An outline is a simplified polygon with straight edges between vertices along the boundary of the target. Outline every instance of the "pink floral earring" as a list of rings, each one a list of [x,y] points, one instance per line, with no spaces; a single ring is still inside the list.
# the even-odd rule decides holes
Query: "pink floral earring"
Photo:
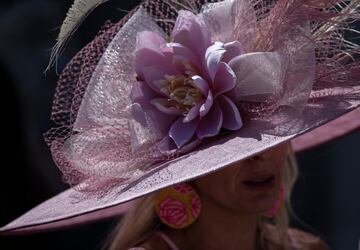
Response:
[[[200,213],[201,209],[201,203],[199,195],[191,185],[184,183],[160,190],[155,198],[155,209],[158,216],[161,221],[168,226],[175,229],[182,229],[192,224],[198,217]]]
[[[274,204],[272,208],[266,212],[263,216],[269,218],[274,218],[278,213],[281,208],[284,204],[285,194],[285,188],[283,183],[281,183],[279,190],[278,197]]]

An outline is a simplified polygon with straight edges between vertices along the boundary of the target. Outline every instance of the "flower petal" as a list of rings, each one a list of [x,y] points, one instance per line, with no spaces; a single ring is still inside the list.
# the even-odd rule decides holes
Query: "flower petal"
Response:
[[[159,82],[160,80],[164,80],[165,79],[165,75],[168,75],[175,74],[175,72],[164,71],[163,69],[156,66],[148,66],[142,68],[143,76],[144,80],[152,90],[164,97],[166,96],[161,90],[161,85]]]
[[[165,45],[162,45],[160,49],[164,56],[167,57],[173,57],[174,55],[174,53],[173,48],[169,47],[167,44],[163,44]]]
[[[219,95],[231,90],[235,87],[236,81],[236,76],[233,70],[226,63],[222,62],[221,61],[216,75],[214,81],[213,86],[213,90],[215,98]]]
[[[146,118],[148,125],[149,126],[154,128],[162,134],[164,135],[168,133],[170,127],[173,122],[178,116],[179,115],[171,115],[164,113],[160,111],[152,105],[148,109],[144,110]]]
[[[207,70],[212,82],[213,82],[216,74],[217,73],[220,62],[222,60],[223,56],[226,51],[223,43],[219,42],[215,42],[214,44],[207,48],[205,56],[206,60],[206,64]]]
[[[221,107],[223,115],[223,122],[222,127],[229,130],[237,130],[241,128],[243,124],[242,121],[240,114],[238,109],[231,99],[225,96],[225,95],[221,95],[217,100],[219,104]]]
[[[132,86],[130,96],[132,103],[139,103],[143,108],[148,107],[149,103],[150,105],[150,100],[156,97],[157,96],[155,92],[144,82],[134,82]]]
[[[207,47],[209,47],[211,43],[210,35],[205,25],[201,25],[199,18],[195,15],[189,11],[179,11],[178,16],[173,31],[172,35],[174,43],[179,43],[190,49],[198,56],[202,58],[205,53]]]
[[[184,123],[190,122],[191,121],[199,116],[199,114],[200,108],[202,104],[198,104],[196,105],[190,109],[190,110],[183,120]]]
[[[160,141],[159,142],[157,146],[158,146],[159,150],[163,153],[169,153],[169,154],[174,152],[177,148],[176,144],[175,144],[173,139],[172,139],[167,135]]]
[[[205,96],[207,96],[209,91],[209,87],[207,81],[205,80],[200,76],[196,75],[197,76],[193,76],[192,79],[195,85],[204,95]]]
[[[169,129],[170,125],[173,121],[178,115],[174,115],[170,112],[162,112],[157,109],[152,103],[151,105],[151,100],[158,96],[146,83],[142,82],[137,82],[133,84],[130,96],[133,104],[130,107],[132,116],[136,121],[140,123],[145,127],[151,127],[155,128],[162,134],[167,134]]]
[[[201,143],[201,140],[199,139],[195,136],[190,140],[188,144],[186,144],[180,149],[179,150],[173,140],[169,136],[165,136],[158,144],[158,147],[161,152],[165,154],[169,154],[170,155],[174,153],[186,154],[186,153],[190,152]]]
[[[143,73],[142,70],[144,67],[157,65],[165,71],[170,71],[172,67],[171,65],[172,55],[168,53],[164,54],[161,49],[166,42],[161,36],[154,32],[145,31],[139,33],[137,37],[135,53],[135,69],[137,74],[141,77],[143,77]]]
[[[208,94],[207,98],[205,102],[200,108],[200,117],[204,117],[210,110],[212,106],[214,101],[213,96],[211,91],[209,91]]]
[[[170,127],[173,122],[178,116],[179,115],[171,115],[164,113],[160,111],[152,105],[151,104],[144,107],[140,105],[137,103],[131,105],[131,114],[133,118],[134,119],[145,127],[152,128],[156,131],[160,131],[159,132],[162,136],[167,135]]]
[[[179,148],[188,143],[195,133],[196,129],[198,125],[198,120],[196,119],[190,122],[186,123],[183,122],[183,118],[181,117],[180,117],[173,123],[169,131],[169,135],[174,141],[178,148]]]
[[[183,61],[186,61],[195,64],[200,70],[201,66],[201,62],[200,60],[192,50],[179,43],[168,43],[167,46],[173,49],[174,57],[183,58]]]
[[[223,57],[222,61],[226,63],[230,62],[230,60],[237,56],[238,56],[244,53],[244,49],[240,42],[236,41],[235,41],[225,44],[225,47],[226,51]]]
[[[153,105],[160,111],[167,114],[174,115],[181,115],[182,113],[177,109],[173,106],[170,105],[168,99],[166,98],[155,98],[150,101],[150,103]]]
[[[160,111],[150,102],[156,97],[160,97],[149,87],[149,85],[143,82],[135,82],[132,87],[130,97],[132,101],[131,110],[133,118],[144,126],[155,128],[158,131],[163,135],[168,133],[171,123],[180,115],[169,114],[170,112],[165,113]]]
[[[166,59],[164,55],[154,51],[147,48],[143,48],[135,53],[135,70],[137,75],[141,77],[143,80],[144,76],[143,69],[150,66],[157,65],[168,65],[165,67],[169,68],[169,66],[166,62]]]
[[[149,31],[142,31],[137,34],[137,36],[135,52],[140,50],[144,48],[147,48],[152,50],[156,52],[159,52],[162,45],[166,44],[166,40],[161,36],[158,33]]]
[[[197,135],[199,139],[202,139],[206,137],[209,137],[217,135],[219,133],[222,126],[223,120],[223,116],[222,111],[218,103],[214,101],[214,104],[211,109],[207,116],[203,117],[200,121],[197,131]]]
[[[135,59],[135,70],[138,76],[142,79],[144,79],[144,68],[149,67],[156,67],[169,74],[174,73],[179,73],[171,62],[173,57],[169,53],[165,54],[159,53],[149,49],[145,48],[136,52]]]

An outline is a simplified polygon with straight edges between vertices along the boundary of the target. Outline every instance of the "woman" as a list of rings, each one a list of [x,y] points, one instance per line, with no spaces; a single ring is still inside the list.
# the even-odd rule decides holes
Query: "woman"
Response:
[[[360,63],[354,59],[360,50],[358,46],[345,40],[343,30],[353,31],[348,25],[359,18],[358,8],[360,0],[355,0],[335,6],[336,2],[299,0],[258,1],[244,0],[203,1],[147,0],[116,24],[107,24],[95,39],[74,57],[61,76],[58,85],[52,118],[58,126],[47,133],[46,138],[56,162],[68,183],[76,186],[43,204],[1,229],[8,232],[51,226],[74,217],[89,214],[105,216],[112,207],[143,196],[125,218],[114,241],[113,249],[128,249],[132,247],[142,247],[148,249],[307,249],[326,248],[318,238],[288,228],[286,209],[281,205],[285,195],[288,201],[297,172],[289,143],[293,139],[357,108],[360,104],[359,77]],[[54,56],[81,19],[101,1],[75,1],[61,30]],[[301,143],[307,148],[315,144],[314,138],[319,139],[316,133]],[[340,135],[321,137],[327,140]]]
[[[140,246],[131,249],[165,250],[170,249],[300,249],[328,249],[325,243],[316,237],[301,231],[293,229],[288,229],[288,216],[286,207],[282,205],[285,195],[281,194],[285,191],[287,206],[291,208],[289,203],[290,193],[297,176],[297,168],[291,146],[288,142],[249,159],[239,162],[220,171],[194,180],[188,183],[198,192],[201,202],[201,212],[192,224],[181,229],[175,229],[164,224],[160,215],[156,215],[155,208],[157,193],[139,199],[119,225],[119,231],[115,233],[115,237],[110,249],[115,250],[128,249],[132,246]],[[172,213],[176,213],[177,207],[173,208]]]

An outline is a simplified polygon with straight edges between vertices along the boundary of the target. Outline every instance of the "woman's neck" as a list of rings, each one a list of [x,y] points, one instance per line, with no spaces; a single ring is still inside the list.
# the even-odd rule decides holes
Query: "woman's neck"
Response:
[[[201,213],[194,224],[183,230],[170,230],[169,234],[178,245],[180,249],[192,249],[200,250],[204,249],[209,250],[215,250],[219,249],[224,250],[240,249],[249,250],[256,250],[256,244],[257,218],[256,214],[240,214],[235,211],[221,207],[214,203],[203,201]]]

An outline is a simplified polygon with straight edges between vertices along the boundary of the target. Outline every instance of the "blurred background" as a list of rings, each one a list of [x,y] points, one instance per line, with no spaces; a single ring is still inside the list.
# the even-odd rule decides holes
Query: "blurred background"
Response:
[[[0,82],[3,87],[2,103],[3,119],[2,159],[0,180],[0,225],[1,227],[43,201],[66,189],[67,185],[62,182],[60,173],[52,161],[50,153],[43,139],[43,135],[51,126],[50,115],[53,96],[58,76],[53,68],[46,76],[44,72],[49,59],[50,49],[53,45],[63,19],[72,2],[68,0],[16,0],[12,1],[0,0]],[[299,154],[300,176],[295,188],[293,198],[293,207],[299,220],[292,220],[294,226],[320,236],[335,250],[358,249],[360,238],[360,131],[358,130],[342,138]],[[118,217],[69,229],[39,234],[22,236],[0,237],[0,250],[15,249],[100,249],[109,233],[118,222]],[[116,22],[126,13],[122,10],[130,10],[139,3],[139,0],[111,1],[96,9],[74,35],[58,63],[58,73],[62,70],[71,57],[92,39],[103,24],[108,20]]]

